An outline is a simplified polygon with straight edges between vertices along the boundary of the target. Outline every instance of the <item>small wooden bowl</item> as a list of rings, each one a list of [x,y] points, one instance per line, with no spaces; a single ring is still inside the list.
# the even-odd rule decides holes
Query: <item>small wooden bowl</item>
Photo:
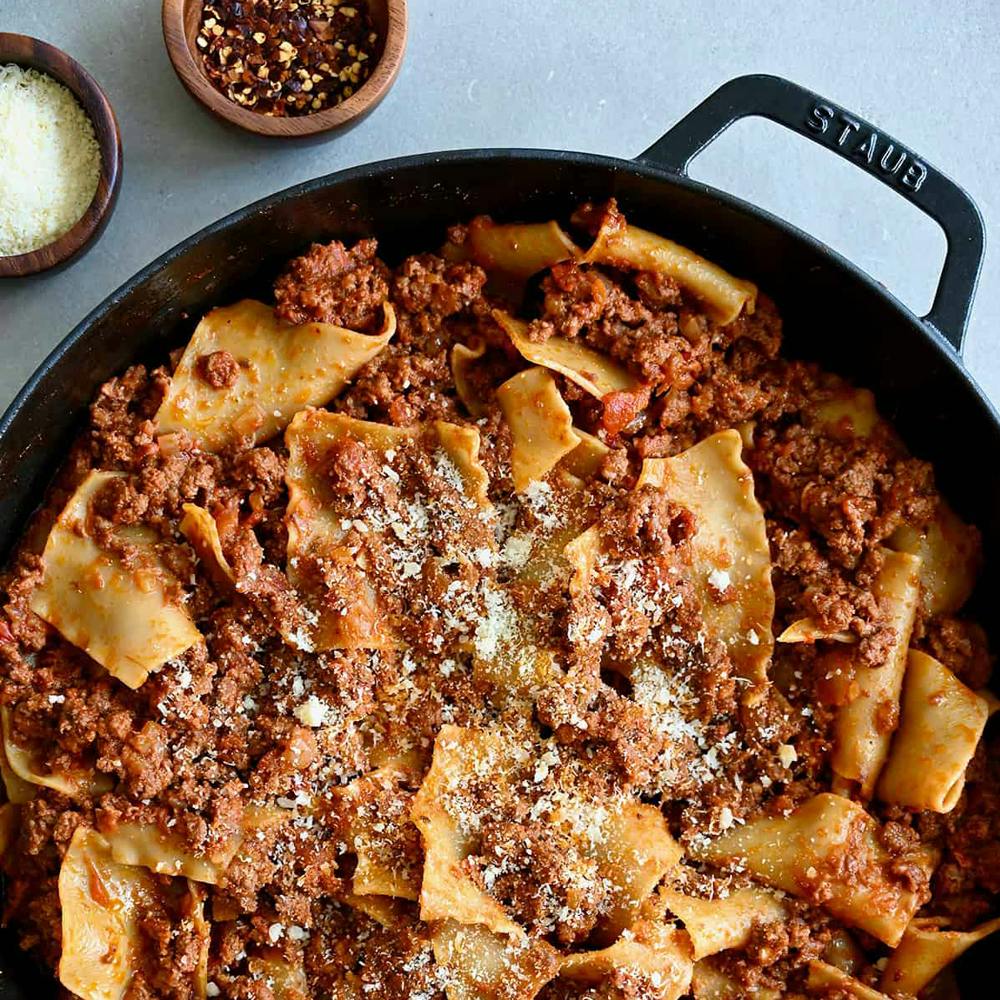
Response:
[[[252,133],[277,138],[305,138],[353,126],[376,107],[386,95],[397,77],[404,55],[407,32],[407,0],[369,0],[369,9],[378,36],[376,65],[370,76],[354,94],[334,107],[308,115],[292,117],[272,117],[240,107],[216,89],[205,73],[201,53],[196,44],[204,0],[163,0],[162,11],[163,33],[169,57],[178,76],[190,94],[215,116]]]
[[[27,253],[0,257],[0,277],[20,277],[62,266],[91,246],[104,229],[112,213],[120,188],[122,169],[122,149],[118,122],[108,98],[93,77],[78,63],[64,52],[36,38],[19,34],[0,32],[0,64],[12,63],[44,72],[68,88],[76,97],[93,124],[101,155],[101,171],[96,192],[86,212],[70,230],[51,243]]]

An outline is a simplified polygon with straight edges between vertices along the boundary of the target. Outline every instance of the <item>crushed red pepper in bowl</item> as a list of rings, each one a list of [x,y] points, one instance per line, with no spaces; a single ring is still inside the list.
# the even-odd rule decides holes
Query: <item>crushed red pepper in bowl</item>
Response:
[[[366,0],[299,0],[214,0],[204,5],[196,43],[209,81],[233,103],[267,116],[285,117],[308,115],[336,106],[353,94],[368,78],[377,56],[375,46],[378,41]]]

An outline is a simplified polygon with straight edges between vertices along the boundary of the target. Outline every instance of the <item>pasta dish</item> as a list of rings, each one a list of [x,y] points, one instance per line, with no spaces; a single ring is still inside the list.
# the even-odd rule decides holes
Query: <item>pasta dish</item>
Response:
[[[767,295],[678,244],[628,223],[615,202],[582,205],[567,225],[476,220],[450,229],[442,248],[387,265],[373,240],[312,246],[277,277],[271,297],[219,305],[190,326],[188,343],[157,367],[135,366],[106,384],[4,578],[0,628],[1,820],[6,922],[70,994],[88,1000],[225,997],[237,1000],[623,1000],[959,997],[949,963],[1000,926],[1000,754],[991,730],[990,656],[983,629],[964,612],[979,567],[980,537],[938,494],[931,466],[910,454],[867,390],[781,352],[782,320]]]

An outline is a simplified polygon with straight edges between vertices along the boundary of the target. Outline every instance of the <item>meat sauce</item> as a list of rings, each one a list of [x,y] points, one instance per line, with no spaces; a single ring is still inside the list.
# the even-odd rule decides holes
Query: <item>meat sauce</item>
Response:
[[[322,758],[343,783],[379,767],[378,751],[353,722],[379,712],[381,694],[403,669],[395,653],[373,659],[353,649],[318,653],[306,659],[325,700],[347,718],[335,746],[325,745],[289,706],[302,683],[302,656],[279,640],[299,609],[285,575],[287,450],[281,439],[238,444],[218,454],[159,445],[153,419],[172,373],[168,365],[132,368],[100,387],[82,432],[3,580],[0,704],[11,713],[14,742],[42,749],[50,773],[87,766],[110,778],[111,790],[89,800],[41,787],[21,806],[17,834],[4,855],[5,915],[25,947],[52,968],[60,954],[59,864],[78,825],[108,831],[125,822],[154,822],[196,855],[219,850],[239,832],[251,803],[273,795],[280,804]],[[818,404],[852,390],[837,376],[781,354],[782,322],[776,306],[762,294],[753,313],[719,326],[674,280],[569,262],[555,265],[527,290],[530,340],[559,337],[582,342],[624,364],[644,388],[602,404],[559,375],[556,380],[577,425],[610,445],[591,490],[608,506],[606,530],[625,558],[642,560],[653,545],[681,561],[691,513],[651,492],[633,491],[642,458],[673,456],[718,431],[746,427],[743,452],[766,518],[776,598],[775,634],[802,617],[855,636],[864,662],[877,670],[888,640],[872,590],[882,547],[901,524],[926,527],[941,503],[930,464],[912,456],[887,423],[862,438],[820,419]],[[493,390],[524,364],[491,314],[501,295],[480,265],[460,258],[466,230],[452,228],[445,254],[421,253],[392,266],[379,258],[375,239],[315,246],[289,264],[273,286],[277,313],[287,323],[324,322],[370,333],[379,327],[386,298],[396,307],[398,334],[327,408],[349,416],[403,427],[437,419],[478,426],[490,479],[508,490],[511,440]],[[371,998],[444,996],[425,960],[428,932],[414,902],[396,901],[397,922],[390,929],[349,904],[353,858],[346,819],[332,796],[315,822],[282,844],[278,830],[263,829],[238,853],[218,885],[204,885],[213,926],[208,994],[262,1000],[283,995],[254,964],[253,955],[303,953],[312,995],[329,995],[340,967],[355,969]],[[186,605],[207,639],[132,691],[115,680],[31,613],[26,601],[40,580],[40,547],[55,516],[88,469],[125,471],[98,499],[97,526],[147,525],[171,539],[186,502],[217,511],[223,548],[244,588],[224,589],[185,548],[171,548]],[[691,747],[688,778],[679,777],[661,802],[671,830],[682,842],[726,818],[784,814],[828,786],[832,719],[851,692],[836,668],[838,651],[822,644],[777,644],[770,673],[781,696],[746,708],[720,643],[705,642],[690,685],[706,744],[729,746],[724,768],[693,780],[703,752]],[[921,915],[945,915],[960,930],[996,914],[1000,882],[1000,743],[988,730],[955,811],[941,816],[872,803],[895,873],[923,899]],[[539,883],[568,884],[569,851],[528,815],[496,815],[466,865],[529,931],[566,950],[591,947],[602,903],[600,882],[567,898],[538,896]],[[586,755],[594,785],[640,790],[651,787],[663,738],[631,699],[631,682],[596,663],[581,669],[579,687],[553,686],[538,695],[534,722],[572,752]],[[801,988],[806,963],[825,954],[842,931],[817,900],[794,903],[785,922],[754,927],[747,949],[722,955],[719,966],[742,987]],[[497,717],[489,686],[458,669],[394,725],[419,749],[405,780],[372,791],[374,809],[399,817],[430,763],[427,751],[443,721],[476,726]],[[141,947],[128,997],[193,997],[189,940],[173,938],[164,919],[150,919],[139,928]],[[982,627],[962,616],[920,613],[913,643],[940,660],[971,688],[985,685],[993,662]],[[327,472],[335,489],[364,508],[372,454],[349,444],[336,451]],[[476,337],[486,347],[472,374],[485,413],[474,421],[456,392],[449,352]],[[221,351],[199,360],[199,376],[220,392],[233,382],[235,359]],[[740,877],[693,865],[688,876],[705,894],[739,886]],[[627,657],[642,645],[644,624],[624,617],[614,635],[615,655]],[[540,996],[631,996],[622,985],[583,989],[554,979]],[[419,872],[421,843],[412,826],[387,847]],[[942,857],[931,882],[912,858],[921,844],[936,846]],[[675,628],[683,638],[701,627],[681,610]],[[413,644],[433,644],[423,619],[414,625]],[[787,769],[762,750],[792,747]],[[856,975],[876,984],[878,969],[865,958]],[[593,208],[577,220],[593,229],[600,212]],[[564,623],[555,622],[547,642],[560,643]]]

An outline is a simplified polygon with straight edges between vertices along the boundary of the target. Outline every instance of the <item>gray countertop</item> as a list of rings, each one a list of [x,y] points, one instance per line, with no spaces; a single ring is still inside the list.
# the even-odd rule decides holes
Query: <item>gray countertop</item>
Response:
[[[965,187],[979,203],[992,238],[1000,221],[1000,148],[993,125],[1000,117],[1000,16],[993,0],[912,0],[908,3],[727,0],[410,0],[410,42],[400,79],[382,106],[351,133],[308,148],[260,142],[224,128],[200,112],[174,77],[162,45],[158,0],[0,0],[0,29],[41,36],[75,55],[104,85],[121,118],[126,171],[118,208],[104,237],[88,256],[57,275],[0,283],[0,408],[4,407],[50,349],[96,304],[144,264],[202,226],[259,197],[303,180],[367,161],[430,150],[486,146],[548,147],[633,157],[720,83],[745,72],[770,72],[789,77],[881,125]],[[736,125],[694,163],[693,176],[757,202],[804,228],[858,263],[920,313],[928,308],[946,247],[942,232],[910,205],[849,164],[756,118]],[[965,348],[965,361],[994,401],[1000,404],[1000,259],[994,245],[988,254]]]

